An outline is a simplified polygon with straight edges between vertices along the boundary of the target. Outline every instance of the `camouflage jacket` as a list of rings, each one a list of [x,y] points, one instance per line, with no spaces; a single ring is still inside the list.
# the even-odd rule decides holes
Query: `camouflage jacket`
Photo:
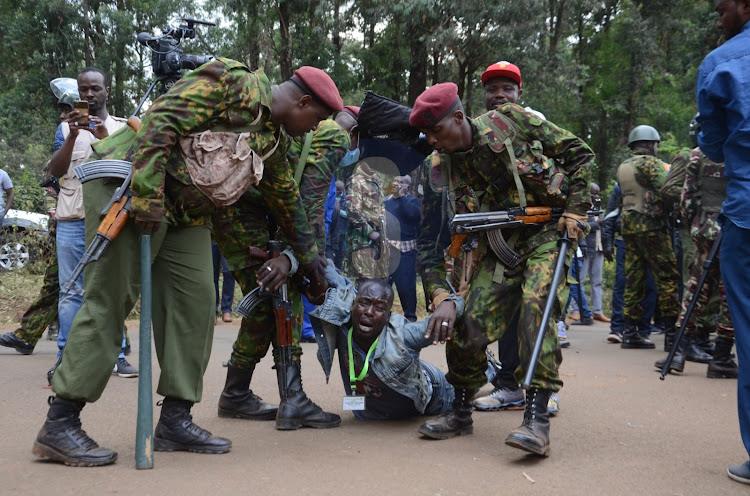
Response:
[[[661,195],[664,206],[668,211],[675,211],[679,205],[684,184],[687,167],[691,157],[691,150],[686,147],[677,153],[672,159],[669,172],[661,189]]]
[[[470,151],[443,155],[434,154],[426,160],[424,184],[425,195],[422,202],[422,221],[418,238],[418,249],[423,265],[423,283],[428,299],[434,290],[445,287],[445,269],[441,247],[447,242],[445,223],[452,212],[445,213],[447,203],[454,205],[456,213],[501,210],[519,206],[520,200],[511,166],[516,168],[524,191],[527,206],[550,206],[585,215],[590,207],[589,176],[595,157],[588,145],[578,137],[548,121],[544,121],[515,104],[505,104],[500,109],[469,120],[473,135],[473,145]],[[523,229],[515,249],[523,258],[538,246],[558,239],[555,222]],[[512,165],[505,141],[511,135],[515,161]]]
[[[250,188],[252,195],[261,195],[269,213],[283,230],[302,263],[309,262],[318,254],[305,213],[300,204],[298,190],[287,162],[286,155],[290,141],[286,133],[271,120],[271,85],[263,71],[251,72],[245,65],[229,59],[218,58],[187,74],[151,106],[143,120],[137,139],[137,147],[133,157],[134,173],[132,182],[133,198],[133,212],[136,218],[149,221],[159,221],[164,218],[173,225],[189,226],[206,224],[216,209],[211,201],[193,185],[177,145],[179,138],[188,134],[209,130],[249,131],[248,144],[259,155],[265,155],[276,147],[275,151],[265,159],[263,177],[257,187]],[[260,114],[261,118],[256,125],[251,125]]]
[[[312,233],[320,255],[325,252],[324,205],[333,175],[333,168],[344,155],[350,144],[348,134],[331,119],[320,123],[314,134],[299,186],[302,206],[309,216]],[[268,240],[275,235],[268,231],[274,228],[266,221],[270,206],[265,203],[264,198],[255,188],[251,188],[234,205],[213,214],[213,236],[232,271],[262,263],[257,259],[251,258],[247,248],[253,246],[265,249]],[[287,154],[289,165],[292,172],[296,168],[304,143],[304,137],[293,140]]]
[[[320,255],[325,252],[325,204],[333,176],[333,170],[346,153],[350,145],[349,135],[332,119],[328,119],[319,124],[313,135],[312,143],[305,162],[299,186],[302,203],[307,213]],[[287,155],[291,169],[296,170],[305,140],[305,136],[294,139]]]
[[[664,208],[661,196],[661,191],[666,178],[666,164],[653,155],[645,155],[637,151],[631,151],[632,156],[621,164],[618,169],[618,181],[623,193],[618,206],[622,209],[621,219],[622,223],[621,231],[623,235],[637,234],[667,228],[667,215]],[[643,212],[623,208],[623,199],[626,195],[628,187],[621,177],[623,167],[632,166],[634,170],[635,180],[642,191]]]
[[[384,201],[384,195],[382,181],[377,172],[368,173],[358,164],[357,169],[351,178],[351,183],[347,190],[347,213],[348,219],[346,240],[347,246],[347,251],[351,252],[370,247],[370,234],[377,229],[381,234],[381,240],[385,241],[385,231],[383,223],[385,218]]]
[[[711,161],[699,148],[695,148],[687,167],[680,205],[680,214],[685,225],[689,226],[691,237],[712,241],[716,238],[720,229],[717,219],[719,215],[721,201],[726,198],[726,188],[728,180],[724,175],[725,171],[724,164]]]

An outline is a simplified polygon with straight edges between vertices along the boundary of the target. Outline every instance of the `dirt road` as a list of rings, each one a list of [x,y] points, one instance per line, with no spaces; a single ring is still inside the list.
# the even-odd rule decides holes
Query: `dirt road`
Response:
[[[116,465],[97,468],[73,468],[37,461],[29,451],[46,413],[45,371],[54,363],[55,343],[42,340],[33,356],[22,356],[7,348],[0,348],[0,412],[3,440],[0,450],[0,494],[57,495],[123,494],[128,495],[256,494],[281,495],[515,495],[748,495],[749,488],[726,477],[726,466],[747,459],[740,439],[736,411],[736,380],[707,380],[703,364],[687,363],[684,376],[660,381],[652,363],[663,356],[661,335],[654,338],[657,350],[622,350],[604,340],[608,329],[603,325],[570,328],[571,347],[564,350],[561,413],[551,421],[551,455],[548,459],[533,458],[503,444],[507,434],[521,423],[523,411],[474,413],[474,435],[434,442],[420,438],[416,430],[422,420],[391,422],[359,422],[341,408],[343,387],[336,369],[328,386],[316,359],[314,344],[303,344],[303,384],[309,396],[328,410],[342,414],[342,426],[329,430],[275,431],[273,423],[218,419],[215,408],[226,374],[220,363],[228,358],[238,325],[217,326],[211,362],[205,377],[204,400],[192,409],[196,423],[233,441],[233,451],[224,455],[201,455],[182,453],[155,453],[155,469],[139,471],[134,468],[134,451],[137,381],[113,376],[101,400],[83,409],[83,426],[96,441],[120,453]],[[269,356],[259,366],[253,382],[254,391],[270,402],[279,398]],[[430,347],[422,356],[445,369],[444,347]],[[130,361],[138,367],[137,324],[129,324],[134,349]],[[158,377],[158,365],[154,362],[154,378]]]

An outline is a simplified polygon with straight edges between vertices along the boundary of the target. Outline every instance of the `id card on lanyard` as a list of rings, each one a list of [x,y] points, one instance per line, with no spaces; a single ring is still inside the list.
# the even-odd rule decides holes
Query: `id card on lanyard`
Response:
[[[365,396],[358,396],[356,392],[356,382],[363,380],[367,375],[369,368],[369,360],[379,341],[379,336],[375,340],[370,347],[366,355],[361,373],[359,375],[355,375],[354,356],[352,344],[352,336],[353,330],[350,329],[347,336],[349,365],[349,377],[350,387],[353,394],[350,396],[348,395],[343,398],[343,410],[365,410]]]

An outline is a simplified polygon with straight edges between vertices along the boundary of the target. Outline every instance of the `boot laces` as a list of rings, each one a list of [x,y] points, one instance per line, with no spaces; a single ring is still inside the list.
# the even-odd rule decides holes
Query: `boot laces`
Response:
[[[202,428],[196,424],[192,420],[192,414],[187,413],[179,419],[180,424],[190,433],[198,438],[204,437],[207,438],[212,438],[212,433]]]
[[[97,443],[90,437],[87,434],[81,427],[81,420],[77,417],[70,420],[72,425],[66,431],[73,441],[85,451],[89,451],[99,447]]]

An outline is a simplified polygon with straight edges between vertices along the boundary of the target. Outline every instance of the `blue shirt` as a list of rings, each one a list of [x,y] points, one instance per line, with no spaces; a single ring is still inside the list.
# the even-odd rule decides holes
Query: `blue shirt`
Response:
[[[739,226],[746,229],[750,228],[750,211],[747,207],[747,200],[750,196],[750,21],[744,25],[741,32],[707,55],[699,67],[697,83],[697,100],[699,113],[698,120],[702,130],[697,138],[701,149],[713,162],[725,162],[725,173],[729,181],[726,198],[722,210],[723,214]]]
[[[63,135],[62,124],[58,124],[58,126],[54,136],[53,148],[53,152],[59,150],[62,146],[65,140],[65,139]]]

